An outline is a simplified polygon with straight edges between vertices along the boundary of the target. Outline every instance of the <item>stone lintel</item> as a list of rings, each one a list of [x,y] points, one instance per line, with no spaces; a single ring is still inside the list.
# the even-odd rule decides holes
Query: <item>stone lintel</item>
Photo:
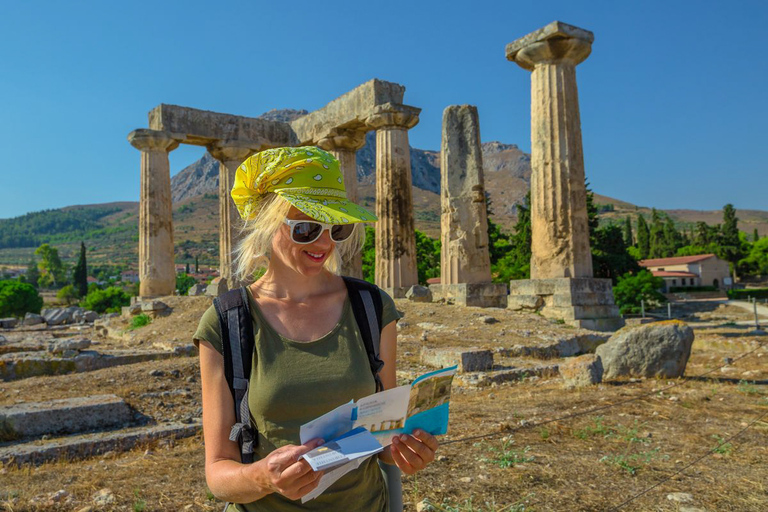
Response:
[[[295,146],[298,142],[288,123],[233,115],[174,105],[162,104],[149,111],[149,125],[151,129],[173,132],[183,135],[182,143],[195,145],[208,146],[219,141],[237,142],[247,145],[255,150],[260,150],[272,147]]]
[[[594,34],[590,31],[558,21],[553,21],[547,25],[516,40],[506,45],[506,58],[511,61],[516,61],[517,53],[522,49],[533,44],[554,39],[579,39],[590,44],[594,41]]]
[[[367,131],[365,120],[377,106],[389,103],[401,104],[403,100],[405,87],[399,84],[373,79],[361,85],[332,101],[323,107],[289,123],[301,145],[313,145],[326,138],[332,136],[334,129],[345,128]]]
[[[182,134],[159,130],[147,129],[136,129],[129,133],[127,137],[130,144],[141,151],[171,151],[177,148],[184,135]]]
[[[492,307],[507,308],[507,286],[503,283],[463,283],[459,284],[433,284],[428,286],[432,293],[434,301],[443,299],[447,302],[451,302],[458,305],[473,307]]]

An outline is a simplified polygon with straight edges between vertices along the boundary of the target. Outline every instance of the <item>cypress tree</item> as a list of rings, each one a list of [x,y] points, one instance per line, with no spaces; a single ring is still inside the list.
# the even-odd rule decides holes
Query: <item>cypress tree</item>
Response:
[[[737,223],[736,211],[732,204],[726,204],[723,209],[723,224],[720,228],[720,257],[732,264],[734,272],[737,262],[744,256],[741,245]]]
[[[185,273],[188,274],[190,273],[190,263],[188,262],[187,261],[186,266]]]
[[[79,258],[73,272],[73,283],[79,297],[86,297],[88,289],[87,276],[86,249],[84,244],[81,240],[81,245]]]
[[[37,261],[33,256],[29,262],[27,267],[27,271],[25,275],[25,282],[31,285],[35,288],[38,288],[39,285],[40,273]]]
[[[664,257],[664,242],[663,237],[664,227],[660,215],[654,207],[652,210],[652,217],[650,229],[650,243],[649,256],[652,258],[659,258]]]
[[[757,228],[754,228],[753,235],[753,242],[757,242],[759,240],[759,236]]]
[[[639,214],[638,221],[637,245],[641,259],[647,259],[650,254],[650,236],[647,224],[642,214]]]
[[[632,246],[634,243],[632,229],[631,219],[629,215],[628,215],[625,220],[623,231],[623,236],[624,242],[627,247]]]
[[[670,257],[674,256],[678,248],[682,247],[682,238],[680,234],[676,229],[671,218],[667,215],[663,230],[662,257]]]
[[[199,258],[196,254],[195,259],[195,274],[198,274],[199,272]]]

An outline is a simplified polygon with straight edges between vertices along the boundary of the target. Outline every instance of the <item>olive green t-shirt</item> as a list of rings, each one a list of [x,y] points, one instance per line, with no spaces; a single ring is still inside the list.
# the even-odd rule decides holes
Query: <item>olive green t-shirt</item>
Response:
[[[278,334],[265,319],[249,291],[249,299],[253,320],[255,343],[250,379],[248,399],[252,422],[258,428],[258,441],[254,450],[255,460],[263,458],[276,448],[290,444],[299,445],[300,426],[351,400],[356,400],[375,393],[375,385],[367,355],[354,315],[349,298],[345,300],[340,320],[330,332],[316,340],[308,342],[294,341]],[[364,510],[373,512],[387,510],[386,490],[376,457],[371,457],[358,468],[344,476],[318,497],[305,503],[288,499],[278,493],[273,493],[253,503],[237,506],[235,510],[248,511]],[[217,313],[212,305],[204,314],[194,335],[194,341],[207,340],[218,352],[223,353]],[[381,290],[383,305],[382,326],[386,326],[400,317],[390,296]]]

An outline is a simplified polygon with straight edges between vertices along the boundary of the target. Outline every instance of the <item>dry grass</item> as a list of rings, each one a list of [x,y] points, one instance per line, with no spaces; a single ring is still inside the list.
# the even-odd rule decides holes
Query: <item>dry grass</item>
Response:
[[[559,379],[529,379],[524,382],[490,388],[453,390],[449,432],[444,442],[491,432],[497,434],[487,439],[446,444],[438,451],[442,458],[417,475],[403,478],[408,511],[425,498],[446,511],[503,511],[605,510],[671,475],[768,410],[768,345],[701,380],[694,377],[723,365],[726,357],[734,358],[757,347],[768,338],[751,336],[745,328],[725,326],[713,329],[699,329],[686,374],[677,387],[661,393],[656,391],[672,382],[649,379],[611,383],[580,390],[563,390]],[[204,479],[202,439],[198,437],[167,444],[157,443],[127,452],[79,461],[60,462],[34,467],[0,469],[0,501],[7,510],[76,510],[92,503],[91,496],[102,487],[112,489],[116,500],[111,510],[219,510],[221,505],[208,494]],[[160,421],[197,417],[200,403],[197,362],[193,357],[106,369],[86,374],[35,378],[0,384],[0,406],[20,400],[43,400],[109,392],[122,396],[136,409]],[[624,508],[633,511],[677,511],[681,505],[665,498],[671,491],[692,493],[692,506],[711,511],[768,511],[768,422],[762,421],[711,456]],[[503,310],[462,310],[431,304],[397,303],[406,313],[401,350],[404,375],[423,371],[418,359],[421,331],[427,330],[429,346],[506,346],[573,332],[534,315],[522,315]],[[187,336],[191,316],[201,313],[206,304],[177,305],[174,314],[135,331],[148,342],[173,330],[175,314],[187,316],[175,324],[180,341]],[[533,423],[626,400],[644,394],[645,398],[580,417],[537,426]],[[48,497],[61,488],[70,493],[71,502],[47,503]],[[491,314],[501,323],[485,325],[473,313]],[[446,329],[422,329],[420,322],[444,325]],[[166,375],[150,378],[149,371],[159,369]]]

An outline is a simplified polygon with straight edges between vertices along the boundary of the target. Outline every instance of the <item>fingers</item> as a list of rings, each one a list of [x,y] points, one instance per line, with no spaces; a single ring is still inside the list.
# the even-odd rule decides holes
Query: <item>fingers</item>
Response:
[[[421,430],[414,431],[414,436],[402,435],[394,438],[391,447],[391,452],[393,460],[404,473],[411,474],[422,469],[428,464],[433,461],[438,444],[436,439],[430,434]]]
[[[314,439],[302,445],[288,445],[277,449],[270,454],[269,467],[271,471],[280,473],[298,461],[302,455],[323,444],[323,439]]]

